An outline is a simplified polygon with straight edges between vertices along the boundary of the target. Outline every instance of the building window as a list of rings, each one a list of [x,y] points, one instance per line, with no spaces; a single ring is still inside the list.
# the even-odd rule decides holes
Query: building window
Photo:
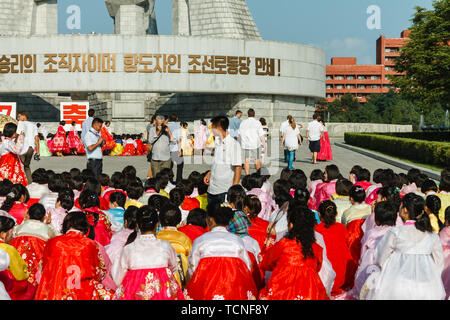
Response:
[[[389,66],[385,66],[385,70],[387,71],[391,71],[392,69],[393,68]]]
[[[359,84],[358,87],[358,89],[365,89],[365,85],[363,85]]]
[[[336,76],[336,78],[334,79],[339,80],[343,80],[344,79],[343,76]]]
[[[377,85],[372,85],[371,88],[373,89],[377,89],[380,87]]]
[[[336,89],[343,89],[343,85],[336,85]]]
[[[326,78],[328,80],[332,80],[333,78],[333,76],[331,75],[327,75]]]
[[[367,78],[365,76],[361,75],[359,75],[358,78],[358,80],[364,80]]]
[[[333,94],[326,94],[327,99],[328,98],[332,98],[333,96]]]
[[[354,78],[354,76],[350,75],[346,77],[348,80],[353,80]]]
[[[327,85],[326,86],[327,89],[332,89],[333,87],[334,86],[329,84]]]
[[[352,85],[347,85],[346,88],[348,89],[352,89],[356,86]]]
[[[378,76],[374,75],[373,75],[369,78],[373,80],[379,79],[378,78]]]

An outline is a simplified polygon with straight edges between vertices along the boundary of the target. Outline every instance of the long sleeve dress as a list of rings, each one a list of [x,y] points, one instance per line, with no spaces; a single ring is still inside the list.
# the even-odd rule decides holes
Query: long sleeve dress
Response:
[[[422,232],[416,228],[413,221],[406,221],[405,225],[391,228],[383,237],[375,248],[373,272],[368,278],[361,291],[361,297],[370,300],[439,300],[445,298],[445,292],[441,276],[444,265],[443,249],[438,235],[433,232]]]
[[[15,184],[20,183],[27,187],[28,183],[24,170],[24,166],[19,156],[21,152],[23,147],[24,139],[21,134],[16,142],[8,138],[3,138],[0,148],[0,180],[8,179]]]
[[[257,296],[257,289],[251,273],[252,268],[252,264],[242,239],[235,235],[227,231],[226,227],[215,227],[209,232],[201,236],[195,240],[193,246],[189,259],[189,267],[188,272],[190,279],[186,287],[185,294],[187,299],[202,300],[254,300]]]
[[[106,269],[100,255],[99,248],[96,242],[88,238],[78,231],[74,230],[70,230],[65,234],[49,240],[46,245],[42,261],[42,276],[39,283],[35,298],[35,300],[93,300],[110,299],[113,295],[101,284],[106,275]]]
[[[260,265],[261,269],[268,271],[273,271],[271,277],[266,286],[259,294],[260,299],[267,300],[328,300],[329,298],[319,275],[319,270],[321,269],[322,257],[322,248],[314,242],[313,246],[314,258],[309,257],[304,260],[301,244],[295,240],[284,238],[275,244],[274,246],[267,250]]]
[[[145,235],[137,235],[135,241],[125,246],[119,260],[115,261],[112,267],[112,276],[115,282],[119,286],[113,299],[122,300],[184,300],[183,293],[179,285],[174,276],[178,267],[176,253],[168,241],[157,239],[153,234]]]

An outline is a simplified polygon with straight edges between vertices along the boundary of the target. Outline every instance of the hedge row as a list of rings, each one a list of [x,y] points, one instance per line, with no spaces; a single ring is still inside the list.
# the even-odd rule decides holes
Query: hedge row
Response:
[[[438,131],[434,132],[408,132],[386,133],[378,133],[382,135],[395,137],[406,138],[421,140],[434,141],[441,141],[446,142],[450,141],[450,131]]]
[[[403,138],[388,136],[382,134],[370,133],[345,133],[344,137],[345,143],[355,146],[365,148],[383,153],[389,155],[398,157],[425,164],[428,164],[440,166],[450,166],[450,142],[444,142],[426,141],[414,139]]]

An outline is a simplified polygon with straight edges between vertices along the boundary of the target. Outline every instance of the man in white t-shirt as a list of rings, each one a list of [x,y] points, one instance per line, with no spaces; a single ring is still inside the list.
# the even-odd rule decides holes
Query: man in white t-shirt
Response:
[[[284,132],[288,125],[289,125],[289,121],[292,119],[292,115],[288,115],[286,120],[285,121],[281,123],[279,131],[280,131],[280,138],[282,141],[284,134]],[[287,153],[288,155],[287,149],[284,149],[284,162],[287,162]]]
[[[319,117],[318,114],[314,114],[313,117],[313,121],[309,122],[308,125],[306,133],[307,138],[306,138],[309,143],[309,148],[312,154],[312,163],[315,164],[317,163],[317,153],[319,153],[321,148],[320,141],[321,137],[323,137],[323,126],[318,120]]]
[[[218,116],[212,119],[212,132],[215,137],[215,147],[211,170],[204,176],[204,183],[208,185],[207,196],[208,203],[214,201],[225,202],[228,189],[232,186],[240,183],[242,168],[242,162],[241,147],[238,141],[231,136],[227,132],[229,121],[226,116]]]
[[[18,124],[16,132],[19,134],[24,133],[24,144],[20,156],[24,166],[24,170],[29,184],[32,181],[30,165],[33,155],[35,151],[38,158],[40,154],[39,145],[39,140],[38,131],[36,125],[28,121],[28,114],[25,110],[17,113]]]
[[[252,109],[248,109],[248,118],[242,122],[239,128],[238,133],[238,140],[241,144],[243,150],[244,156],[244,170],[246,175],[250,175],[250,160],[254,159],[255,163],[255,169],[258,170],[261,166],[261,161],[262,151],[265,151],[266,149],[265,133],[263,128],[261,122],[255,119],[255,111]]]

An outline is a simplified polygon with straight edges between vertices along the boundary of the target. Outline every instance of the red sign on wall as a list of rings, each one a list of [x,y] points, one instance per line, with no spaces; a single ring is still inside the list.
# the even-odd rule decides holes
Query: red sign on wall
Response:
[[[0,102],[0,114],[10,116],[15,119],[16,117],[16,103],[14,102]]]
[[[81,129],[82,122],[88,118],[89,102],[64,103],[66,102],[60,104],[60,121],[64,120],[66,123],[66,125],[71,125],[72,122],[75,121],[77,129]]]

